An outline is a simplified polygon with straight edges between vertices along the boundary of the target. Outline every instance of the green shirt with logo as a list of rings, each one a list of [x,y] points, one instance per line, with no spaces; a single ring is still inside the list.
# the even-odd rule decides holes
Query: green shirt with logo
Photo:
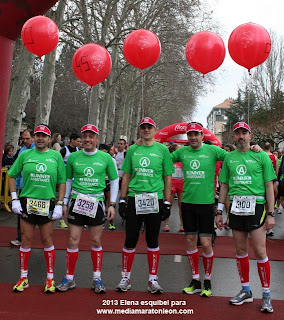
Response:
[[[272,180],[276,179],[275,172],[271,161],[268,155],[264,151],[256,153],[250,150],[248,152],[242,153],[237,150],[228,153],[225,158],[220,176],[219,181],[229,185],[229,195],[248,196],[259,196],[263,199],[256,199],[256,202],[261,204],[265,203],[265,183]]]
[[[158,193],[158,199],[163,199],[164,181],[164,177],[172,175],[174,172],[174,168],[168,148],[164,145],[154,141],[154,144],[150,146],[142,145],[132,145],[127,152],[122,168],[122,171],[131,175],[129,186],[129,196],[133,197],[137,194],[145,192],[149,193],[156,192]]]
[[[194,204],[210,204],[214,203],[215,179],[215,170],[217,161],[222,161],[227,153],[226,151],[217,146],[204,144],[198,149],[192,149],[189,145],[178,149],[171,154],[173,162],[182,162],[184,177],[184,185],[183,189],[182,202]]]
[[[47,152],[41,152],[35,149],[29,149],[20,154],[15,162],[8,172],[9,176],[15,178],[22,172],[23,178],[23,188],[20,195],[22,197],[26,197],[47,200],[54,200],[56,197],[56,183],[61,184],[66,182],[66,174],[64,162],[60,153],[54,150],[49,149]]]
[[[95,154],[91,155],[85,154],[83,150],[81,150],[70,154],[67,161],[66,170],[67,179],[74,179],[72,184],[72,188],[75,192],[79,193],[88,194],[102,194],[106,186],[105,180],[107,175],[110,180],[114,180],[118,178],[118,176],[113,160],[109,154],[98,150]],[[71,195],[71,198],[76,198],[77,194],[75,193]],[[99,196],[99,200],[103,200],[103,195]]]

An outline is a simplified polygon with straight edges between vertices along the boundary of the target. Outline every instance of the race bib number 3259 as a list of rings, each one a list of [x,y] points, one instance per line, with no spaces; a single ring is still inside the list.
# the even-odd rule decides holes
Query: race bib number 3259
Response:
[[[91,197],[83,194],[78,194],[77,198],[76,198],[74,206],[73,211],[79,214],[85,215],[91,217],[91,218],[95,218],[98,206],[98,198]]]

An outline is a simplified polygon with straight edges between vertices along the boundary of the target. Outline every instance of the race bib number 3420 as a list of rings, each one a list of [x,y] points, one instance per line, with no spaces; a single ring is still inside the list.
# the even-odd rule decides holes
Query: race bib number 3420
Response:
[[[159,211],[158,195],[156,191],[155,193],[150,193],[136,194],[135,196],[135,200],[136,214],[141,214],[158,213]]]

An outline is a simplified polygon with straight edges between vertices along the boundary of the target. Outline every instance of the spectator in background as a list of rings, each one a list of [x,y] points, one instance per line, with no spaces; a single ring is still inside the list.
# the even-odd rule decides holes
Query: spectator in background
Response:
[[[57,151],[60,152],[61,148],[61,135],[60,133],[57,133],[53,134],[51,141],[49,145],[49,148]]]
[[[2,167],[9,168],[11,167],[15,160],[14,153],[14,146],[10,144],[7,144],[4,149],[4,153],[2,159]]]

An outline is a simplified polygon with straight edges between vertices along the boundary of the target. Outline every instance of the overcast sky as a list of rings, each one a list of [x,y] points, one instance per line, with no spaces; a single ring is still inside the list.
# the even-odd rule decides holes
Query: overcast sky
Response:
[[[241,83],[243,77],[247,70],[234,62],[231,58],[227,49],[228,39],[232,31],[238,26],[244,23],[251,22],[259,24],[269,31],[271,30],[276,31],[278,35],[284,35],[284,0],[272,0],[268,1],[260,0],[212,0],[208,2],[212,7],[214,17],[219,21],[222,27],[222,34],[219,34],[222,38],[225,44],[226,50],[226,57],[224,62],[220,68],[218,68],[224,72],[213,71],[213,74],[217,76],[217,82],[215,87],[210,90],[208,87],[208,93],[203,97],[199,99],[197,110],[195,114],[191,120],[198,121],[207,126],[206,118],[213,107],[221,103],[227,98],[231,97],[236,99],[238,87]]]

